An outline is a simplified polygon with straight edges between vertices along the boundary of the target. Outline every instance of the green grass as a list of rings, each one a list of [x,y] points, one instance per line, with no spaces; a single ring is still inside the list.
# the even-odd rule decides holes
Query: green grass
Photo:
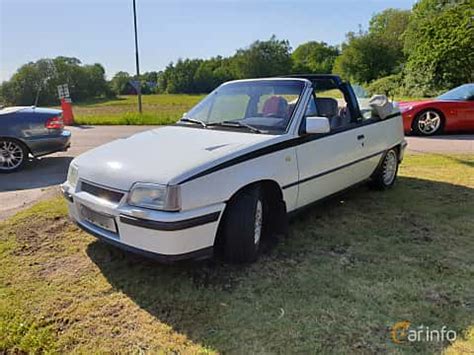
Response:
[[[67,220],[65,203],[59,199],[43,202],[0,224],[0,352],[125,352],[159,352],[201,353],[214,352],[247,353],[374,353],[389,352],[440,353],[449,343],[427,342],[397,345],[390,341],[390,328],[396,321],[409,320],[414,326],[425,325],[432,329],[446,326],[457,331],[459,340],[448,350],[454,354],[461,349],[474,350],[474,230],[473,155],[446,156],[421,154],[407,156],[400,170],[400,178],[392,190],[378,193],[362,186],[305,212],[290,224],[290,237],[253,265],[231,266],[213,262],[193,263],[165,266],[117,250],[80,231]]]
[[[112,100],[105,100],[73,105],[73,109],[76,123],[84,125],[162,125],[174,123],[186,112],[203,98],[205,95],[142,95],[143,111],[141,115],[137,113],[137,96],[122,96]]]

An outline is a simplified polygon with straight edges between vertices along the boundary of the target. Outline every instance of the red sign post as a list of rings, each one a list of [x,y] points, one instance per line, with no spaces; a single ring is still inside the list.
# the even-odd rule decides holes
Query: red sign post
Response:
[[[68,86],[69,85],[65,84],[63,85],[59,85],[58,88],[58,92],[59,98],[61,102],[61,108],[63,112],[63,116],[64,124],[67,125],[74,125],[74,117],[72,107],[72,101],[70,97]]]

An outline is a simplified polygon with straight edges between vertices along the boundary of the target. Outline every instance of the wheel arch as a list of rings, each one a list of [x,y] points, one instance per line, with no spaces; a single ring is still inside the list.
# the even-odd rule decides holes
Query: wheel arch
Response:
[[[275,224],[275,232],[279,234],[286,234],[287,230],[287,215],[286,204],[283,197],[283,191],[279,183],[272,179],[262,179],[260,180],[256,180],[238,188],[227,201],[221,217],[219,223],[214,244],[219,250],[223,242],[223,235],[222,230],[228,211],[229,204],[244,192],[254,188],[260,188],[268,205],[271,207],[269,211],[271,219],[280,222]]]
[[[3,139],[11,140],[17,142],[23,146],[29,154],[33,155],[29,146],[21,139],[17,137],[5,136],[0,135],[0,140],[5,140]]]

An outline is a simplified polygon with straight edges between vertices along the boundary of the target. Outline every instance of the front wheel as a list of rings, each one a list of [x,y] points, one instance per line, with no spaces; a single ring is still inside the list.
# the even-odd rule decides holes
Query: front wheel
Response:
[[[395,149],[391,149],[387,151],[381,163],[373,175],[370,182],[371,187],[382,190],[392,187],[395,183],[398,171],[399,162],[398,157],[398,151]]]
[[[426,110],[417,115],[413,123],[413,128],[414,132],[418,135],[427,136],[435,135],[441,133],[443,128],[443,119],[442,115],[438,112],[434,110]]]
[[[15,140],[9,139],[0,139],[0,173],[9,173],[18,170],[23,166],[26,161],[28,156],[28,152],[24,145]]]
[[[261,190],[258,186],[242,192],[233,199],[229,204],[224,221],[222,230],[224,238],[224,257],[227,262],[234,263],[243,263],[252,262],[257,259],[261,242],[263,235],[265,219],[265,204]]]

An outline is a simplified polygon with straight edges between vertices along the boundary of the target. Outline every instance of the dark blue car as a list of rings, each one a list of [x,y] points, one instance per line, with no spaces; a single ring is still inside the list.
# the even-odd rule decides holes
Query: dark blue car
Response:
[[[62,111],[54,109],[33,107],[9,107],[0,109],[0,173],[12,172],[21,168],[27,160],[29,156],[38,157],[60,151],[64,151],[68,149],[70,145],[71,132],[64,130],[64,125],[62,117]]]

